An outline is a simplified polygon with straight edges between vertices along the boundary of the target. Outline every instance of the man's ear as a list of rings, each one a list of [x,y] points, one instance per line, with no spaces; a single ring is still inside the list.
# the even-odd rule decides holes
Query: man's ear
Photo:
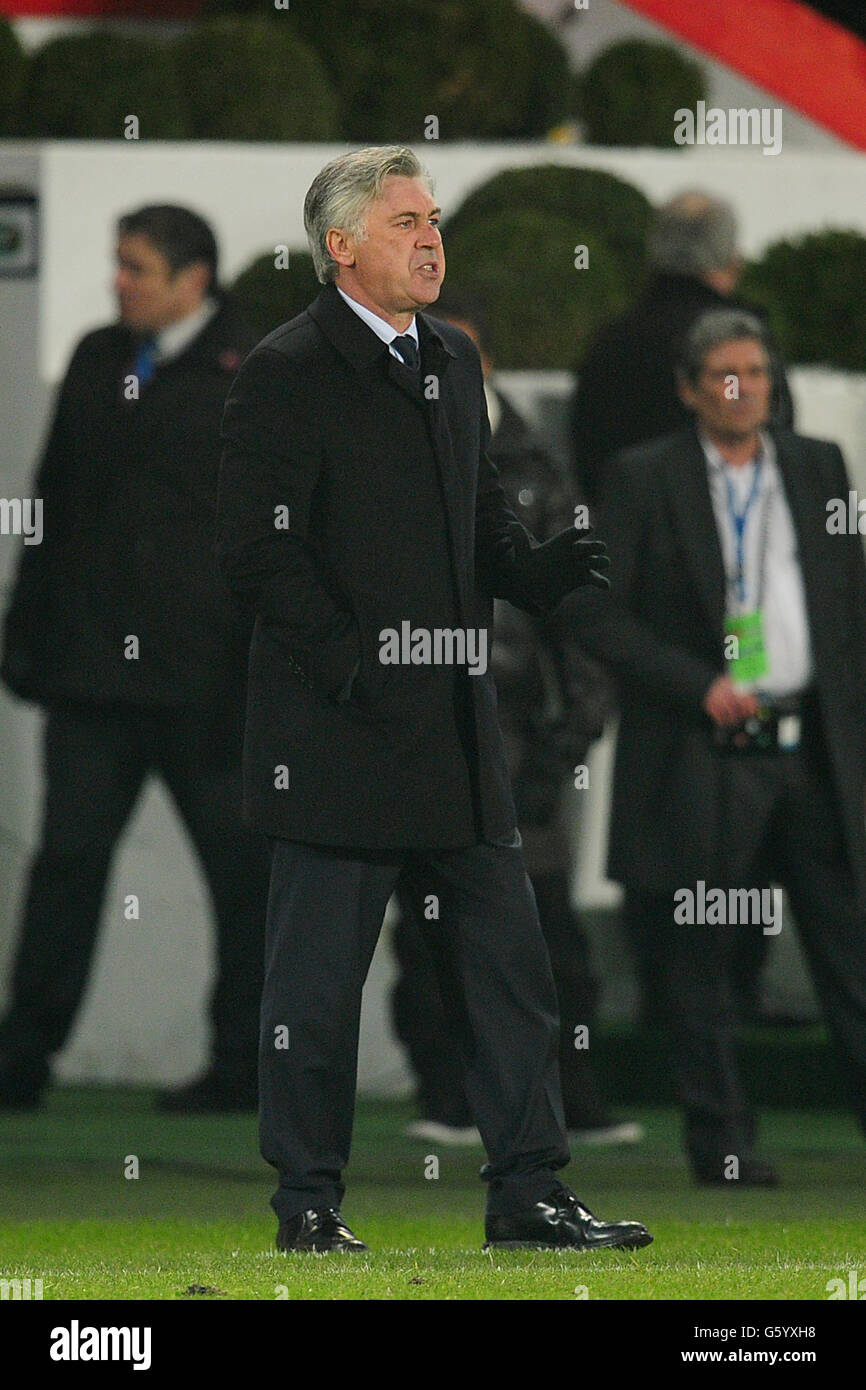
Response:
[[[195,290],[197,297],[203,299],[208,292],[212,276],[211,268],[204,262],[194,262],[178,271],[177,274],[183,276],[187,286]]]
[[[331,227],[326,234],[326,245],[332,259],[340,265],[350,267],[355,264],[355,255],[349,239],[341,229]]]

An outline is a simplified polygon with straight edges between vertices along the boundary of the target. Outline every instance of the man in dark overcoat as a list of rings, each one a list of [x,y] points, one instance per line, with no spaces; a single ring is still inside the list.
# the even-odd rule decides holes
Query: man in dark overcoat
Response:
[[[464,333],[422,313],[437,297],[445,268],[438,209],[418,160],[409,149],[384,146],[343,155],[322,169],[306,195],[305,223],[322,292],[308,310],[264,339],[244,364],[226,404],[217,550],[224,577],[257,612],[250,659],[244,783],[247,815],[272,841],[273,853],[260,1040],[261,1150],[280,1176],[273,1199],[280,1249],[365,1249],[340,1214],[353,1120],[361,992],[388,901],[399,880],[421,913],[449,936],[453,978],[447,1046],[463,1048],[469,1099],[488,1154],[487,1241],[551,1246],[640,1245],[651,1239],[642,1225],[598,1222],[556,1175],[568,1161],[558,1070],[556,996],[532,891],[524,868],[487,656],[494,596],[541,613],[583,582],[602,582],[603,547],[570,528],[538,548],[510,510],[486,452],[490,436],[478,352]]]
[[[117,321],[89,332],[78,343],[60,389],[35,485],[45,525],[40,545],[25,545],[5,622],[2,679],[14,693],[44,708],[45,799],[40,844],[30,870],[8,1008],[0,1026],[0,1106],[32,1108],[40,1103],[50,1076],[50,1060],[69,1035],[87,983],[112,856],[149,773],[160,775],[170,791],[204,869],[216,920],[216,974],[210,1001],[214,1056],[205,1074],[158,1097],[160,1109],[192,1111],[255,1109],[257,1090],[257,1027],[268,856],[265,839],[242,823],[239,806],[246,660],[251,624],[214,570],[212,548],[219,455],[219,425],[229,385],[254,339],[218,284],[217,246],[211,228],[196,212],[172,205],[151,205],[126,215],[117,224]]]

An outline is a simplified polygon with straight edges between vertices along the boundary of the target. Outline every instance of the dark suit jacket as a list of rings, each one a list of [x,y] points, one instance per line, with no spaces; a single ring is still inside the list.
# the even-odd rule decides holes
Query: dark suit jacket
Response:
[[[132,371],[132,337],[122,325],[109,325],[87,334],[76,348],[61,387],[35,483],[35,495],[43,498],[44,537],[40,545],[22,545],[18,572],[6,620],[2,677],[14,692],[46,704],[67,698],[140,704],[210,707],[241,697],[252,622],[238,608],[215,569],[212,550],[219,457],[219,426],[229,385],[254,341],[250,332],[226,302],[185,350],[159,368],[136,402],[122,398],[123,376]],[[126,636],[139,637],[139,659],[124,658]]]
[[[611,550],[611,590],[606,594],[582,593],[567,598],[581,643],[613,668],[620,682],[621,714],[615,769],[608,871],[615,880],[663,893],[719,870],[720,819],[725,757],[714,749],[702,700],[712,681],[725,670],[723,643],[725,578],[704,456],[695,431],[691,428],[619,457],[614,463],[598,524]],[[782,432],[774,433],[780,470],[798,540],[822,719],[849,856],[860,892],[866,897],[866,847],[864,843],[864,769],[866,765],[866,572],[860,536],[827,534],[827,500],[847,496],[849,485],[841,452],[835,444]]]
[[[590,503],[596,505],[604,488],[608,461],[624,450],[688,426],[690,416],[676,389],[675,365],[679,341],[701,314],[711,309],[741,307],[758,316],[766,324],[765,312],[734,298],[727,298],[692,276],[656,274],[635,304],[622,315],[601,328],[578,371],[578,382],[571,404],[572,447],[576,478]],[[774,366],[773,422],[778,428],[793,429],[793,405],[784,370],[771,343]]]
[[[478,352],[461,330],[418,313],[421,378],[398,361],[329,284],[305,312],[264,339],[246,361],[230,393],[225,412],[217,555],[226,580],[257,612],[250,657],[245,764],[245,815],[268,835],[355,848],[456,847],[511,833],[515,820],[491,674],[466,676],[464,667],[380,664],[380,633],[384,628],[457,627],[490,630],[494,595],[533,606],[502,560],[509,525],[518,526],[487,454],[489,431]],[[289,529],[275,527],[275,508],[289,507]],[[360,662],[350,701],[337,700]],[[432,383],[438,382],[438,399],[425,399]]]

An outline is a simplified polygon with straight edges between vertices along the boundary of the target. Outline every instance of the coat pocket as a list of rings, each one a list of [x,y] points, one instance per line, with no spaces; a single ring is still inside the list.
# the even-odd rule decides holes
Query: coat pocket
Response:
[[[381,617],[381,605],[378,595],[366,590],[354,590],[349,598],[359,630],[361,650],[360,665],[356,680],[360,687],[358,694],[360,698],[356,699],[354,686],[349,703],[363,712],[375,714],[385,696],[389,680],[389,668],[381,662],[380,655],[382,622]]]

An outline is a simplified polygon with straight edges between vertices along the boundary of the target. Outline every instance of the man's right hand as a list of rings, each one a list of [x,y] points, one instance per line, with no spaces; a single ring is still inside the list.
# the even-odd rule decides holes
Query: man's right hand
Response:
[[[703,707],[719,728],[736,727],[758,711],[758,703],[754,693],[738,691],[728,675],[721,675],[712,683],[703,698]]]

